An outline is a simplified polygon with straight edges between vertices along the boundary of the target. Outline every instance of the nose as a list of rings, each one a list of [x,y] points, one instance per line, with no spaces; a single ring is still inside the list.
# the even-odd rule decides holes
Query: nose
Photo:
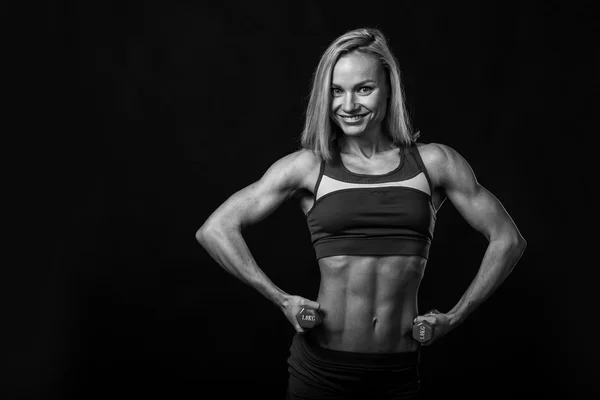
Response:
[[[351,113],[357,110],[359,105],[356,103],[355,98],[353,93],[347,93],[344,97],[344,99],[342,105],[342,111],[345,113]]]

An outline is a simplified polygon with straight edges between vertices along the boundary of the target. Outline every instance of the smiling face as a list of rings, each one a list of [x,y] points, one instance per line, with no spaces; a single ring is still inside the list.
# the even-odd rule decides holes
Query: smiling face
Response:
[[[388,87],[385,72],[378,61],[370,55],[355,52],[342,56],[336,63],[333,70],[331,92],[332,96],[331,109],[331,117],[346,135],[358,136],[371,135],[377,135],[381,133],[381,126],[386,114]]]

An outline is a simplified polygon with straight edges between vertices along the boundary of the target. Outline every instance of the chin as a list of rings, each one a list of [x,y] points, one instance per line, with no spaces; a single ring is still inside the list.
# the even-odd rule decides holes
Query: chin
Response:
[[[344,127],[346,128],[341,128],[342,132],[346,135],[351,136],[358,136],[364,133],[365,130],[364,127]]]

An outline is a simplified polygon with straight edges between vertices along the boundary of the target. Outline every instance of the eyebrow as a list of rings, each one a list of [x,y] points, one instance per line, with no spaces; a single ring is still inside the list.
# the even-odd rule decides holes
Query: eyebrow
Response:
[[[368,79],[361,81],[354,85],[353,87],[357,87],[363,85],[367,83],[373,83],[377,84],[378,83],[374,80],[370,79]],[[330,85],[333,87],[340,87],[340,85],[333,83]]]

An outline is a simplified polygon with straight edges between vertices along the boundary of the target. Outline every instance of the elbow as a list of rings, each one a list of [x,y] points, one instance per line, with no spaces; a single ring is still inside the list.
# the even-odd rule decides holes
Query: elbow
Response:
[[[510,255],[511,258],[515,260],[514,265],[521,258],[527,247],[527,242],[522,235],[517,232],[511,236],[506,242],[507,243],[506,247],[507,251]]]
[[[196,231],[195,237],[198,243],[202,244],[203,246],[206,242],[206,241],[214,231],[215,228],[210,226],[205,223]]]
[[[505,252],[516,255],[518,258],[522,255],[527,247],[527,242],[523,236],[516,230],[512,232],[508,231],[496,238],[498,244],[503,248]]]
[[[196,239],[201,245],[205,246],[208,241],[213,238],[223,236],[225,233],[230,231],[234,225],[229,222],[226,223],[222,221],[218,220],[211,220],[206,222],[197,230],[195,235]]]
[[[519,253],[521,254],[524,252],[527,247],[527,242],[523,236],[519,233],[517,233],[515,238],[514,241],[514,247],[518,249]]]
[[[206,229],[203,227],[202,227],[196,231],[195,237],[198,243],[203,244],[205,240],[206,236]]]
[[[521,237],[520,246],[522,248],[522,252],[524,252],[527,247],[527,243],[525,239]]]

